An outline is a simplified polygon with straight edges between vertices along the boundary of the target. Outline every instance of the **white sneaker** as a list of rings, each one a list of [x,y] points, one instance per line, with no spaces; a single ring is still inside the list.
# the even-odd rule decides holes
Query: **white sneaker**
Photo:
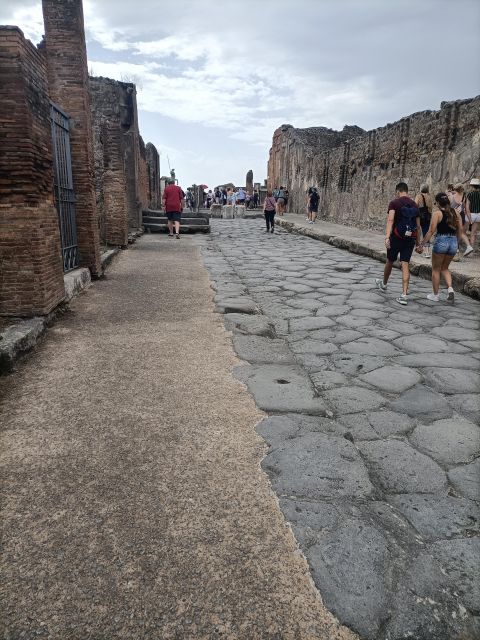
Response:
[[[448,289],[447,296],[447,302],[451,303],[453,304],[455,300],[454,292],[453,288],[449,287]]]
[[[438,302],[439,300],[439,295],[437,294],[431,293],[427,295],[427,299],[434,302]]]
[[[404,305],[404,306],[408,304],[408,299],[406,295],[405,294],[401,294],[396,300],[399,304]]]
[[[471,254],[474,250],[472,246],[467,246],[467,247],[463,255],[463,257],[466,257]]]
[[[376,277],[375,282],[376,287],[382,291],[386,291],[387,289],[387,285],[384,284],[382,279],[377,278]]]

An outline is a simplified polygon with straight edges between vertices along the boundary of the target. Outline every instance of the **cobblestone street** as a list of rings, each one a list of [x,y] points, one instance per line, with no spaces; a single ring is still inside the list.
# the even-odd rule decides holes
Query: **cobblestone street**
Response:
[[[226,327],[233,331],[234,348],[245,364],[236,368],[235,375],[247,385],[259,408],[270,414],[256,428],[270,446],[263,465],[310,566],[314,580],[328,609],[363,638],[397,640],[409,637],[425,640],[473,639],[480,636],[478,563],[480,557],[479,516],[480,384],[480,303],[458,294],[454,306],[426,300],[431,284],[413,276],[408,307],[402,307],[394,300],[401,289],[400,272],[395,269],[386,294],[375,289],[374,278],[382,275],[382,264],[282,230],[266,235],[262,221],[214,221],[211,237],[204,247],[204,260],[215,286],[217,310],[225,314]]]

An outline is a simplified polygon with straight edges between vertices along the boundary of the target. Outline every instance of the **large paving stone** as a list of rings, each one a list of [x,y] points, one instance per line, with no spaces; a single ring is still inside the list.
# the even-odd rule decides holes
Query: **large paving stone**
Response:
[[[394,344],[404,351],[414,353],[418,353],[422,354],[444,352],[449,351],[449,343],[439,338],[434,337],[422,334],[423,335],[415,335],[404,337],[406,336],[394,340]]]
[[[417,417],[422,420],[429,422],[440,419],[451,417],[453,411],[443,396],[423,385],[419,385],[407,391],[398,398],[390,403],[390,408],[399,413],[405,413],[413,417]]]
[[[464,393],[462,394],[448,396],[448,401],[452,407],[454,407],[457,412],[476,424],[480,424],[480,394],[476,393],[470,394]]]
[[[319,307],[316,312],[317,317],[323,317],[327,316],[329,317],[336,316],[341,316],[349,312],[350,308],[348,305],[341,305],[335,304],[337,305],[331,305]]]
[[[239,358],[244,360],[253,364],[258,363],[294,364],[294,357],[288,346],[284,340],[267,338],[262,336],[251,336],[234,334],[233,339],[234,348]]]
[[[343,387],[329,390],[324,392],[323,396],[336,414],[342,414],[355,413],[378,408],[385,403],[385,399],[380,394],[365,388],[357,386]]]
[[[303,317],[305,318],[293,319],[290,320],[290,327],[291,331],[306,331],[331,327],[332,327],[336,324],[331,318],[327,317]]]
[[[377,356],[367,356],[356,354],[349,354],[341,352],[340,353],[331,355],[336,370],[340,371],[348,375],[358,375],[378,368],[386,364],[388,362],[385,358]]]
[[[403,335],[421,334],[422,330],[417,326],[411,323],[398,321],[393,317],[392,319],[384,320],[379,320],[378,324],[384,327],[395,331]]]
[[[381,318],[387,318],[386,314],[381,312],[378,308],[374,309],[364,309],[355,307],[350,312],[352,316],[356,316],[365,318],[369,318],[373,320],[377,320]]]
[[[351,329],[354,329],[371,324],[371,319],[365,318],[356,317],[349,315],[343,315],[337,318],[337,322],[338,324]]]
[[[473,500],[480,501],[480,458],[478,458],[469,464],[452,469],[448,473],[448,477],[455,490],[461,495]]]
[[[284,515],[287,520],[293,527],[296,538],[302,548],[309,546],[318,540],[318,534],[332,529],[337,526],[344,518],[344,513],[345,509],[341,509],[335,504],[318,500],[310,501],[280,497],[280,506]],[[345,499],[342,499],[342,505],[345,505]]]
[[[342,345],[341,350],[350,353],[374,356],[391,356],[399,354],[399,351],[389,342],[377,338],[365,337],[352,342]]]
[[[401,393],[415,385],[422,380],[419,373],[413,369],[405,367],[385,366],[363,375],[359,379],[384,391],[391,393]]]
[[[285,282],[282,284],[282,288],[288,291],[291,291],[295,293],[305,293],[310,292],[312,291],[312,287],[305,284],[302,284],[293,282]]]
[[[378,433],[374,430],[370,424],[367,416],[363,413],[357,413],[353,414],[344,414],[337,419],[345,426],[346,436],[347,437],[355,442],[362,440],[375,440],[379,438]]]
[[[244,367],[236,367],[235,372],[236,377],[247,385],[258,406],[265,411],[280,412],[303,412],[318,415],[325,415],[326,411],[325,404],[320,398],[316,397],[314,389],[307,375],[301,367],[293,365],[253,365]]]
[[[433,367],[438,368],[453,367],[457,369],[467,369],[478,370],[479,365],[477,360],[473,357],[466,355],[449,353],[447,358],[444,353],[430,353],[428,354],[422,354],[400,355],[392,359],[392,363],[403,366],[418,367]]]
[[[367,462],[370,471],[372,475],[387,493],[434,493],[445,494],[447,485],[445,472],[440,468],[438,464],[406,443],[398,440],[364,442],[357,444]]]
[[[321,433],[310,433],[294,439],[286,441],[267,455],[263,462],[263,466],[270,475],[273,488],[280,495],[313,499],[350,497],[365,497],[373,491],[367,471],[359,453],[352,443],[345,438]]]
[[[328,609],[341,621],[365,638],[375,638],[388,615],[390,595],[387,582],[388,578],[390,560],[389,543],[379,530],[361,520],[349,519],[337,529],[323,535],[319,542],[304,550],[312,570],[314,580]]]
[[[245,314],[232,313],[228,314],[225,314],[224,320],[226,329],[232,331],[236,331],[240,333],[264,336],[270,338],[275,338],[275,331],[273,323],[265,316],[261,315],[251,315]]]
[[[425,367],[424,374],[428,385],[443,393],[449,394],[458,393],[480,393],[480,374],[474,371],[462,369]]]
[[[439,462],[447,464],[457,464],[470,461],[480,453],[480,427],[468,421],[456,418],[438,420],[428,425],[418,425],[410,437],[410,442],[415,446]]]
[[[400,435],[409,432],[413,427],[415,423],[413,419],[406,415],[402,415],[391,411],[380,411],[368,413],[368,419],[369,423],[379,437],[384,438],[394,435]]]
[[[313,340],[309,338],[297,341],[291,344],[292,351],[297,354],[305,354],[328,355],[338,351],[338,347],[332,343],[321,340]]]
[[[261,435],[270,447],[276,447],[287,439],[290,439],[297,435],[302,425],[314,431],[320,418],[298,414],[286,414],[284,415],[275,415],[264,419],[257,425],[256,430],[259,435]]]
[[[448,583],[440,564],[428,550],[420,550],[417,554],[414,548],[405,559],[399,576],[394,598],[391,603],[392,607],[389,619],[383,630],[387,640],[462,640],[472,640],[476,637],[474,619],[467,611],[459,599],[454,585]]]
[[[322,391],[334,388],[340,386],[347,385],[349,381],[347,377],[343,374],[339,372],[336,372],[324,370],[311,374],[310,377],[317,391]]]
[[[390,497],[389,502],[405,516],[426,541],[433,541],[454,537],[472,535],[480,530],[480,507],[469,499],[446,496],[439,496],[416,494],[403,494]]]
[[[247,297],[237,297],[233,298],[222,298],[217,303],[217,310],[223,313],[227,314],[231,313],[254,314],[258,313],[258,307],[252,299]]]
[[[479,331],[475,329],[471,329],[456,327],[452,327],[450,324],[449,326],[437,327],[432,328],[432,334],[444,339],[451,341],[457,341],[478,340],[480,336],[479,335]]]
[[[479,608],[480,598],[479,560],[480,558],[480,538],[469,538],[467,539],[458,539],[435,542],[430,547],[432,554],[443,567],[459,595],[460,602],[469,609],[478,612]]]

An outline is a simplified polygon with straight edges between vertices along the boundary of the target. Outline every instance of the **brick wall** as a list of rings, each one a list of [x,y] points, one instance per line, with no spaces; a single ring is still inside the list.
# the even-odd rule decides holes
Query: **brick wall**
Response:
[[[439,111],[426,111],[414,114],[392,124],[367,132],[355,127],[346,127],[340,132],[324,128],[295,129],[289,125],[284,125],[275,131],[268,166],[268,187],[284,184],[289,188],[291,196],[291,210],[304,213],[307,192],[308,186],[318,186],[320,195],[320,210],[327,219],[338,223],[366,228],[384,229],[386,206],[393,195],[396,183],[404,179],[414,195],[423,182],[429,183],[432,193],[445,189],[448,182],[467,182],[480,173],[480,96],[472,99],[443,103]]]
[[[46,70],[42,54],[23,35],[17,27],[0,27],[0,149],[0,314],[22,316],[47,314],[64,298],[63,266],[61,255],[58,217],[54,206],[50,117]]]
[[[47,63],[49,90],[50,98],[71,116],[70,140],[71,146],[73,179],[77,202],[76,207],[78,242],[81,266],[88,266],[94,275],[101,274],[99,231],[99,223],[96,207],[93,176],[94,172],[93,144],[85,37],[82,0],[42,0],[46,39],[45,50]]]

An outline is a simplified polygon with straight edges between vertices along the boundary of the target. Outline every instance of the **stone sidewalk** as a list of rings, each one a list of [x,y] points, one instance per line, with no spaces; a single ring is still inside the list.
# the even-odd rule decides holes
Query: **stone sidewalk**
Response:
[[[408,307],[402,307],[394,300],[401,289],[400,271],[394,271],[387,293],[378,292],[373,282],[383,269],[378,262],[284,230],[267,235],[260,221],[215,221],[203,258],[215,283],[217,310],[225,314],[225,324],[233,333],[233,346],[245,365],[236,369],[236,376],[246,384],[259,407],[270,415],[256,427],[270,447],[263,464],[283,509],[307,558],[317,587],[327,607],[344,623],[368,640],[473,640],[480,637],[479,525],[480,431],[480,303],[458,293],[455,305],[435,303],[426,300],[431,284],[413,275]]]
[[[233,379],[232,368],[238,363],[219,316],[215,314],[209,279],[202,265],[199,246],[206,239],[184,235],[179,242],[162,235],[148,235],[119,257],[106,276],[77,298],[35,351],[13,374],[0,379],[2,559],[0,569],[0,636],[6,640],[42,638],[56,640],[144,639],[293,639],[353,640],[353,634],[336,622],[323,606],[289,526],[285,522],[266,475],[259,466],[267,447],[253,429],[263,416],[241,384]]]
[[[276,223],[287,230],[321,240],[339,248],[346,249],[354,253],[367,256],[385,262],[386,258],[386,252],[384,244],[384,234],[376,231],[368,231],[324,221],[319,216],[314,225],[309,225],[303,214],[286,214],[282,217],[276,217]],[[452,273],[454,288],[476,299],[480,299],[480,254],[476,253],[458,262],[452,262],[450,269]],[[431,260],[414,252],[410,266],[411,273],[431,280]]]

